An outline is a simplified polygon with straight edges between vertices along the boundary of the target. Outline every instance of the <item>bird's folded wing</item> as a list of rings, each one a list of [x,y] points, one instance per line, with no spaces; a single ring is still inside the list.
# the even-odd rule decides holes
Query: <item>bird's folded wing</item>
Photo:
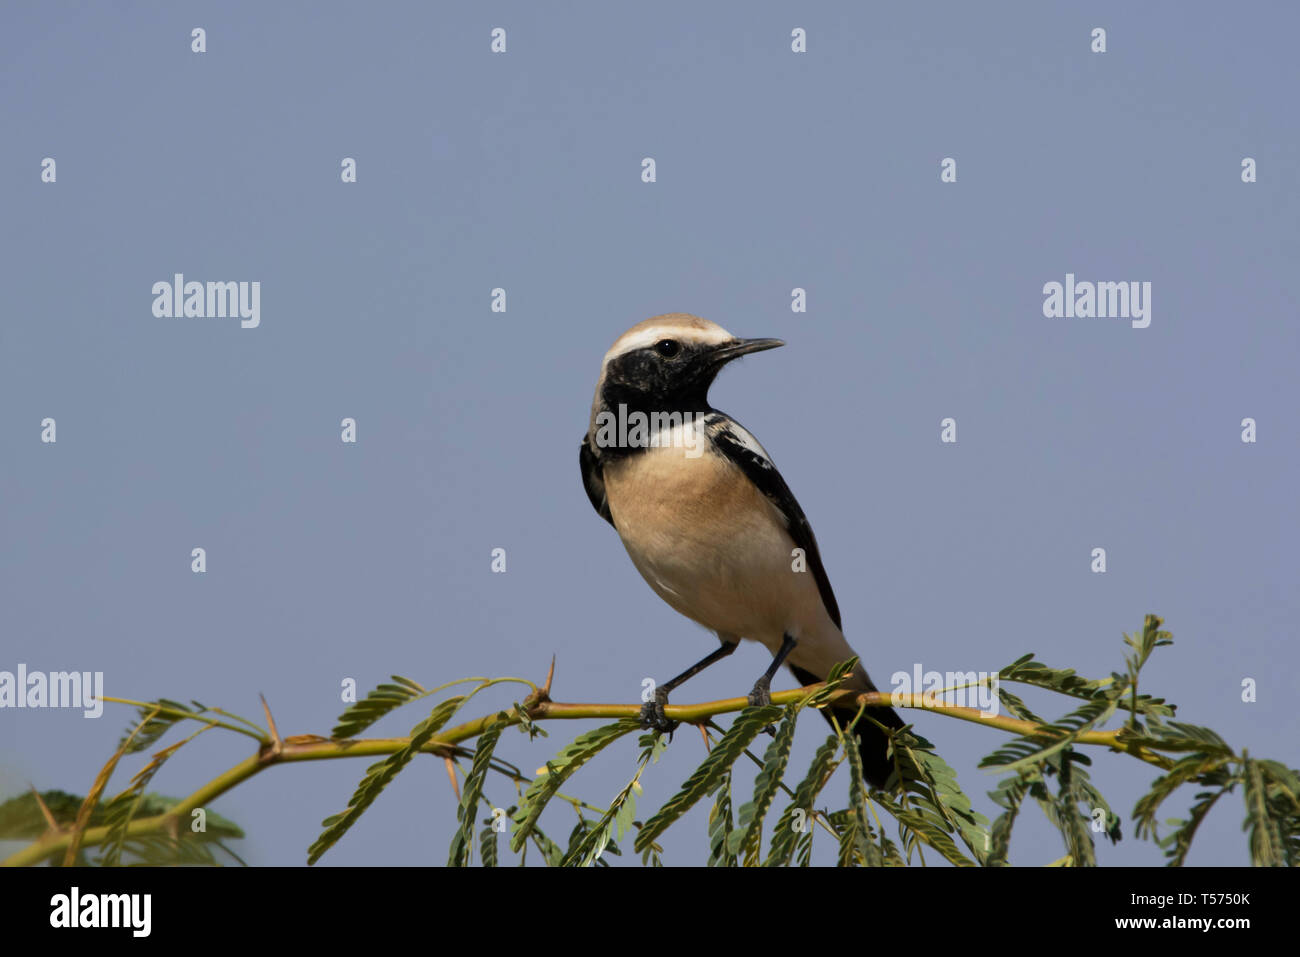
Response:
[[[600,463],[591,449],[585,434],[580,447],[580,465],[584,487],[593,507],[599,515],[612,525],[614,524],[609,508],[602,471]]]
[[[746,476],[772,503],[785,519],[787,530],[796,545],[804,551],[808,566],[813,574],[827,612],[838,628],[842,628],[840,612],[820,555],[814,534],[801,508],[781,475],[757,439],[736,421],[721,413],[712,413],[704,421],[715,448],[739,468]]]

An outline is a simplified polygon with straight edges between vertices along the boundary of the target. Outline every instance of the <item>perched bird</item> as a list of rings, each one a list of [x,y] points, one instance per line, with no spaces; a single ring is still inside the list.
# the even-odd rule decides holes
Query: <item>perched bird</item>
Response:
[[[855,656],[841,630],[841,617],[810,524],[762,445],[738,422],[709,406],[707,391],[721,368],[735,358],[784,345],[779,339],[738,339],[712,322],[686,313],[655,316],[627,330],[605,355],[579,457],[583,481],[593,508],[616,529],[633,563],[652,589],[675,610],[716,633],[722,647],[656,690],[656,698],[641,710],[646,726],[671,727],[663,710],[669,691],[733,651],[741,638],[762,642],[773,655],[771,665],[755,684],[748,700],[754,704],[768,704],[771,677],[784,662],[803,685],[823,680],[834,665]],[[893,769],[885,728],[899,729],[905,723],[892,708],[869,708],[857,725],[865,779],[882,788]],[[860,663],[844,687],[865,691],[877,690]],[[843,725],[857,714],[853,706],[835,712]]]

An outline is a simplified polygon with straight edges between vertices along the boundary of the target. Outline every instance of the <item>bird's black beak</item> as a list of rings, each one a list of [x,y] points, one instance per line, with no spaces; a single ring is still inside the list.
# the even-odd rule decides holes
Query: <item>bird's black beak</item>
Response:
[[[720,366],[738,357],[783,346],[785,341],[775,338],[755,338],[751,339],[735,339],[729,342],[723,343],[712,350],[710,357],[715,366]]]

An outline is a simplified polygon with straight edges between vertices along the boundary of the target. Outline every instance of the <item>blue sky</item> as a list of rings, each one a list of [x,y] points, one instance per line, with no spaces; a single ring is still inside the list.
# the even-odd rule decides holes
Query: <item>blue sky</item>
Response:
[[[1182,4],[934,4],[871,8],[766,4],[376,5],[6,4],[0,15],[0,255],[8,315],[0,327],[0,550],[1,668],[103,670],[109,695],[192,699],[256,717],[264,692],[284,734],[328,731],[347,676],[365,689],[397,672],[430,685],[471,674],[543,677],[554,654],[558,701],[638,701],[643,676],[665,680],[715,645],[653,595],[584,496],[575,460],[602,354],[625,328],[658,312],[695,312],[742,336],[781,336],[789,345],[726,370],[711,395],[771,452],[815,528],[850,640],[878,681],[901,669],[996,670],[1024,653],[1098,677],[1122,666],[1122,635],[1155,611],[1176,637],[1149,665],[1144,686],[1252,753],[1296,764],[1297,388],[1297,11],[1277,3],[1194,10]],[[324,817],[344,807],[365,761],[279,767],[220,799],[213,808],[249,830],[241,851],[252,864],[299,864]],[[63,711],[0,711],[0,794],[35,785],[84,793],[129,716],[110,707],[96,723]],[[323,864],[444,862],[455,808],[440,761],[412,766]],[[260,281],[261,323],[153,316],[151,286],[180,272],[197,281]],[[1043,285],[1077,279],[1152,283],[1152,324],[1043,317]],[[922,714],[916,727],[934,741],[986,815],[995,779],[975,767],[1002,735]],[[206,736],[170,762],[154,787],[179,796],[246,755],[245,739]],[[676,693],[679,702],[743,695],[767,660],[750,644]],[[1246,864],[1241,805],[1229,799],[1210,816],[1189,863]],[[1136,762],[1094,753],[1094,780],[1125,817],[1154,774]],[[692,732],[643,778],[646,812],[668,798],[703,755]],[[633,773],[634,740],[574,778],[567,790],[604,804]],[[1011,861],[1043,864],[1065,853],[1032,813],[1019,826]],[[503,754],[532,770],[586,725],[556,725],[545,742],[508,737]],[[668,836],[669,863],[700,863],[703,808]],[[1101,864],[1158,863],[1127,823],[1122,844],[1099,849]],[[806,720],[793,762],[805,767],[825,728]],[[377,730],[402,735],[421,715],[402,713]],[[939,421],[957,419],[958,443],[940,444]],[[491,574],[491,548],[507,548],[508,573]],[[339,442],[342,418],[357,419],[357,444]],[[808,53],[790,52],[792,28],[808,30]],[[1089,52],[1093,27],[1107,29],[1107,53]],[[358,182],[340,182],[342,158],[357,159]],[[43,418],[57,419],[57,444],[39,441]],[[1090,572],[1092,548],[1107,549],[1107,573]],[[189,571],[193,547],[207,549],[207,572]],[[496,26],[507,29],[507,53],[488,51]],[[790,311],[792,288],[807,289],[807,313]],[[957,160],[957,182],[940,183],[942,158]],[[1241,182],[1242,158],[1257,160],[1258,182]],[[1240,441],[1244,417],[1258,421],[1258,442]],[[190,52],[193,27],[206,29],[207,52]],[[42,158],[56,159],[57,182],[41,182]],[[507,312],[489,310],[495,287],[507,289]],[[1259,699],[1242,703],[1242,679],[1256,679]],[[640,181],[645,156],[656,159],[657,182]]]

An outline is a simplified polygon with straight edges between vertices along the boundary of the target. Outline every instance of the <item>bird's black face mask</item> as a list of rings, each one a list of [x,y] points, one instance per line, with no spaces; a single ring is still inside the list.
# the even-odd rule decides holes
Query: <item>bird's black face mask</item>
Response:
[[[705,344],[686,343],[672,338],[664,338],[649,346],[626,353],[610,361],[607,368],[602,397],[606,407],[612,408],[622,403],[630,410],[676,412],[708,410],[707,391],[717,374],[724,365],[740,356],[784,345],[780,339],[734,339],[725,343]]]

